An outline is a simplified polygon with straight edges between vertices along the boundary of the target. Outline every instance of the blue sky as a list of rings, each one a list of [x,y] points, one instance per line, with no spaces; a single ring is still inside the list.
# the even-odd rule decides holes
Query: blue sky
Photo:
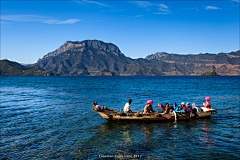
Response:
[[[125,55],[132,58],[142,58],[157,52],[164,52],[182,54],[215,53],[235,51],[239,50],[239,0],[211,1],[206,0],[202,1],[104,1],[91,1],[87,0],[81,1],[74,0],[50,1],[11,1],[1,0],[1,59],[7,59],[23,63],[34,63],[48,53],[53,51],[58,48],[67,41],[100,40],[110,43],[116,44]]]

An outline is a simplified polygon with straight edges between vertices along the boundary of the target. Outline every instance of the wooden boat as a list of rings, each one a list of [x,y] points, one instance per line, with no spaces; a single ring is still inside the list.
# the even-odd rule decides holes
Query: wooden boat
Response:
[[[110,109],[104,106],[102,110],[98,108],[93,108],[93,112],[94,111],[98,112],[101,116],[107,120],[112,121],[167,121],[182,120],[196,119],[207,118],[211,118],[209,117],[213,114],[215,114],[218,112],[214,109],[212,109],[206,112],[198,112],[194,114],[188,113],[179,113],[179,112],[175,114],[173,113],[169,114],[171,113],[164,114],[163,112],[157,112],[146,114],[141,113],[143,112],[139,112],[125,113],[120,111],[120,112]]]

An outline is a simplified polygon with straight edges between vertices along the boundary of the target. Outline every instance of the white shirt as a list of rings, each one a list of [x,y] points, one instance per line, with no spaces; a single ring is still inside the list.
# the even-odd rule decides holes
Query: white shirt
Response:
[[[128,102],[127,102],[124,107],[124,112],[128,112],[130,110],[130,106]]]

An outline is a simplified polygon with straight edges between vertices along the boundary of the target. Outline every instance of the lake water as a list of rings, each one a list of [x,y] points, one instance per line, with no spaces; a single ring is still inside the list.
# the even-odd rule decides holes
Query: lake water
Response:
[[[202,158],[209,159],[240,159],[239,133],[240,83],[240,77],[222,76],[215,77],[175,76],[144,77],[139,76],[133,77],[15,77],[1,76],[0,133],[0,159],[118,159],[132,158],[139,159],[198,159]],[[173,122],[145,123],[141,122],[109,122],[101,117],[98,113],[92,111],[92,104],[95,100],[99,104],[119,111],[129,99],[133,100],[131,107],[134,111],[142,111],[147,100],[153,99],[153,109],[160,110],[156,105],[159,103],[163,104],[167,102],[171,104],[176,101],[178,104],[185,102],[195,103],[201,107],[205,96],[210,96],[212,100],[210,101],[213,108],[217,110],[217,114],[211,116],[211,119],[193,120],[189,121]]]

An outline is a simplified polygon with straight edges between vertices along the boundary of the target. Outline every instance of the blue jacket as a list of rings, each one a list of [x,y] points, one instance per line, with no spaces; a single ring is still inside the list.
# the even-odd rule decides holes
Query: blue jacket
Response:
[[[186,112],[182,109],[178,110],[178,109],[174,111],[176,112],[180,112],[184,113]]]
[[[180,106],[176,107],[175,112],[180,112],[185,113],[185,111],[181,108],[183,107]],[[178,111],[178,107],[181,107],[180,111],[179,109]]]
[[[175,104],[174,110],[175,110],[179,107],[178,106],[176,102],[172,103]]]

